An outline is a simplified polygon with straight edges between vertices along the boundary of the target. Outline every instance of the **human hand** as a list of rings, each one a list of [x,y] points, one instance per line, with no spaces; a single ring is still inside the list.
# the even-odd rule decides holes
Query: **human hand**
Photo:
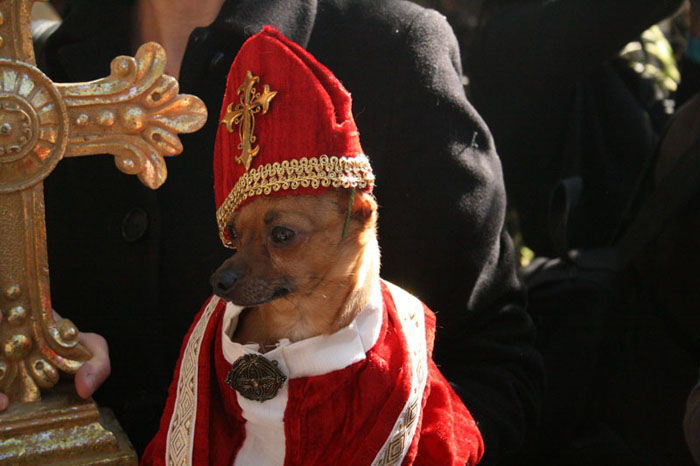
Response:
[[[76,391],[80,397],[84,399],[89,397],[97,390],[110,374],[111,370],[109,355],[108,345],[105,339],[100,335],[93,333],[86,333],[80,332],[79,341],[92,353],[92,358],[84,363],[79,369],[75,375],[74,380]],[[9,402],[8,398],[4,393],[0,392],[0,411],[7,409]],[[54,311],[54,316],[57,321],[62,318]],[[0,311],[0,325],[2,322],[2,314]]]
[[[83,364],[77,372],[74,379],[76,391],[81,398],[85,399],[89,397],[98,389],[111,373],[108,345],[106,341],[102,336],[95,333],[84,333],[80,332],[79,341],[91,352],[92,358]]]

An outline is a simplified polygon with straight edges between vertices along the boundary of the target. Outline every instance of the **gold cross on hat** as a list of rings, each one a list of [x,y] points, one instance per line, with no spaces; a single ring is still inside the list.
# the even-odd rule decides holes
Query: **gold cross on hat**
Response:
[[[251,71],[247,71],[244,81],[238,89],[238,95],[241,95],[240,102],[233,109],[233,103],[229,104],[225,115],[220,124],[226,125],[228,132],[233,132],[233,124],[239,126],[239,131],[240,141],[238,148],[242,150],[241,154],[235,158],[235,161],[244,165],[246,172],[249,168],[253,158],[258,154],[260,147],[258,146],[253,147],[253,144],[257,139],[254,133],[254,114],[259,112],[263,114],[267,113],[271,101],[277,93],[276,91],[270,91],[269,85],[264,85],[262,94],[256,92],[254,85],[259,82],[259,77],[253,75]]]

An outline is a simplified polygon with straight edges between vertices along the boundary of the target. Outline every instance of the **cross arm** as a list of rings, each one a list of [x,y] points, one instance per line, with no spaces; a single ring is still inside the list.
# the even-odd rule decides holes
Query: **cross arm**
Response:
[[[177,134],[197,131],[206,122],[207,114],[206,108],[200,99],[191,95],[179,94],[179,85],[175,79],[163,74],[166,62],[165,53],[161,46],[153,42],[141,45],[134,58],[120,55],[111,62],[111,72],[108,77],[85,83],[73,84],[55,84],[66,106],[68,116],[69,136],[65,157],[109,153],[115,155],[115,164],[123,172],[137,175],[144,184],[154,189],[160,186],[165,180],[167,173],[163,156],[177,155],[184,150]]]

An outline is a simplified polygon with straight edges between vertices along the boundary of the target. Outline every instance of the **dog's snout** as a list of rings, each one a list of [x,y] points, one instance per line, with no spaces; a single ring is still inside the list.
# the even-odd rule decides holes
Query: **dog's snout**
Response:
[[[224,269],[214,273],[211,278],[211,284],[215,294],[221,297],[225,297],[232,289],[236,284],[240,277],[240,273],[231,269]]]

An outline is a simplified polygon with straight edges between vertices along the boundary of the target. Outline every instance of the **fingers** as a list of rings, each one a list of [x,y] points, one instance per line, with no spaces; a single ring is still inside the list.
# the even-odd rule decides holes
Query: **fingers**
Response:
[[[87,398],[91,396],[107,378],[111,371],[107,341],[100,335],[93,333],[80,333],[80,341],[93,355],[91,359],[82,365],[76,374],[75,381],[76,391],[81,398]]]
[[[80,342],[91,352],[92,358],[82,365],[75,376],[75,383],[76,391],[81,398],[88,398],[96,391],[111,373],[111,369],[107,341],[101,336],[94,333],[85,333],[81,332],[79,338]],[[55,321],[61,320],[61,316],[53,309],[53,316]]]
[[[81,333],[79,338],[80,342],[92,353],[92,358],[81,366],[75,376],[75,385],[78,395],[82,398],[88,398],[97,390],[110,374],[111,370],[108,347],[106,340],[100,335],[93,333]],[[9,404],[8,398],[4,393],[0,392],[0,412],[6,410]],[[62,319],[59,314],[53,311],[55,321]],[[2,314],[0,311],[0,325],[2,322]]]

